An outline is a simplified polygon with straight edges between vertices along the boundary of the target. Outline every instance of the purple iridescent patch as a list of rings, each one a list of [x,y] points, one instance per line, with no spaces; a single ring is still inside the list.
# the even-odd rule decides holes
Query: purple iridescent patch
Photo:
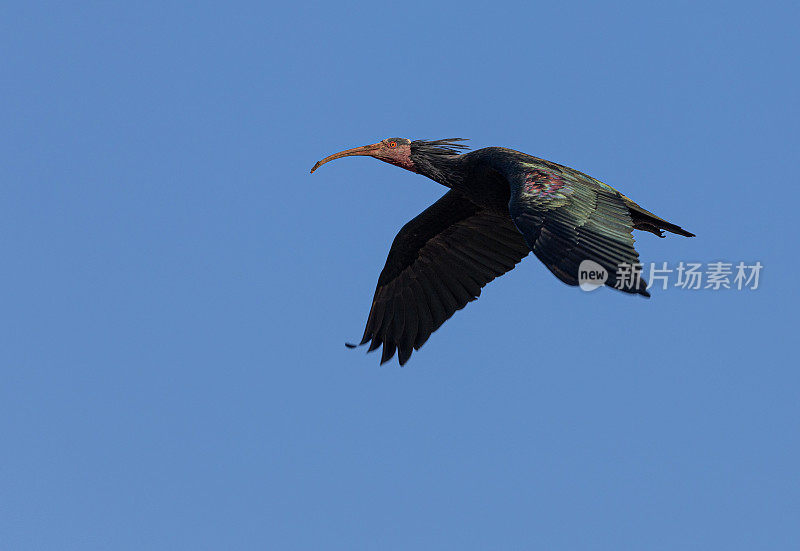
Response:
[[[563,179],[559,176],[553,173],[537,169],[526,174],[524,184],[524,190],[528,193],[540,198],[546,198],[554,194],[566,185]]]

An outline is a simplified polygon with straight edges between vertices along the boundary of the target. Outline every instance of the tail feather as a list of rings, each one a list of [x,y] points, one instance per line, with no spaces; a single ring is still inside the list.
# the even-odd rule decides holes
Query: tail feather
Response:
[[[675,224],[668,222],[643,208],[626,197],[625,201],[631,215],[635,230],[636,229],[650,232],[660,237],[664,238],[663,230],[680,235],[688,237],[695,237],[695,234],[687,231]]]

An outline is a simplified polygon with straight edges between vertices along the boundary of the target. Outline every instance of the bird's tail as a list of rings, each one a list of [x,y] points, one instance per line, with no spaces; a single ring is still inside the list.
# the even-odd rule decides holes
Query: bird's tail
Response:
[[[634,228],[650,232],[660,237],[664,237],[662,229],[676,234],[688,237],[695,237],[695,234],[687,231],[675,224],[668,222],[643,208],[626,197],[623,196],[633,221]]]

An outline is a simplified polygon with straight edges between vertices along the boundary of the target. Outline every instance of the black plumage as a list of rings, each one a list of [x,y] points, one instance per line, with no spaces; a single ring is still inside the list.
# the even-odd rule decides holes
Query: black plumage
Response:
[[[621,265],[638,266],[639,256],[634,248],[633,229],[646,230],[663,238],[663,229],[684,236],[694,235],[654,215],[611,187],[579,171],[506,148],[491,147],[465,153],[461,138],[430,141],[389,138],[376,144],[348,150],[330,156],[317,163],[312,170],[333,159],[354,155],[368,155],[428,177],[451,189],[444,196],[405,225],[395,237],[377,285],[361,344],[369,344],[369,352],[382,346],[381,364],[389,360],[397,353],[402,366],[449,317],[479,296],[484,285],[510,270],[532,250],[556,277],[571,286],[579,283],[578,267],[586,259],[598,264],[608,273],[607,285],[624,292],[649,296],[644,280],[623,281],[616,276]]]

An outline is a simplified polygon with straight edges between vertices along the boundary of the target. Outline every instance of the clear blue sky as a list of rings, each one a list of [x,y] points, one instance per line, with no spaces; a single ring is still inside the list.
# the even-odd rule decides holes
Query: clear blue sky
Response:
[[[558,550],[800,549],[800,375],[795,347],[798,323],[798,9],[794,4],[737,2],[623,3],[264,3],[209,4],[16,2],[0,7],[0,220],[2,307],[0,334],[0,545],[3,549]],[[698,234],[696,239],[637,235],[643,261],[762,261],[761,288],[755,292],[655,291],[650,301],[605,290],[589,293],[560,284],[532,255],[449,321],[403,369],[342,345],[361,336],[378,274],[396,230],[444,193],[434,182],[371,159],[343,159],[309,175],[312,164],[327,154],[389,136],[416,138],[469,137],[473,147],[504,145],[572,166],[613,185],[651,210]]]

